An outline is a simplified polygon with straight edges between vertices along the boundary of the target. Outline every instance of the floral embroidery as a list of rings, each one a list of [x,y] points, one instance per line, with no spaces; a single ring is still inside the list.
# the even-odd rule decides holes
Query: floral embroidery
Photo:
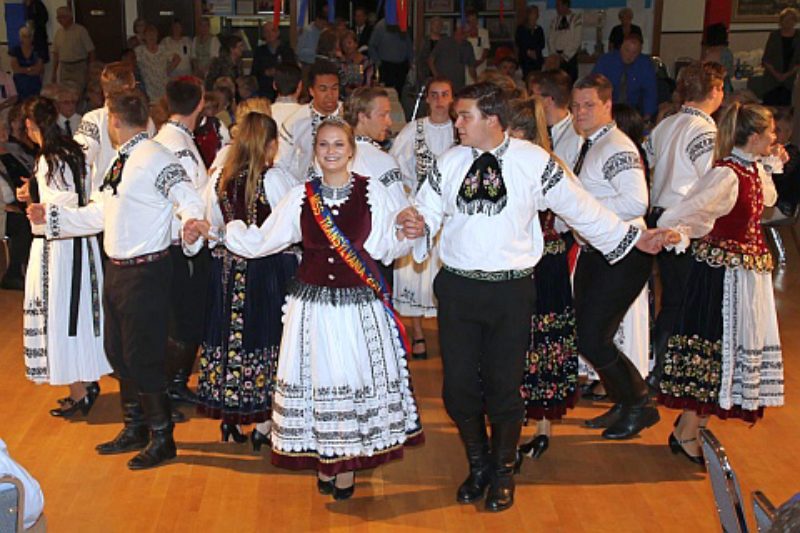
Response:
[[[700,262],[704,262],[713,267],[743,268],[761,273],[767,273],[772,271],[774,267],[773,258],[769,251],[763,252],[758,247],[731,240],[719,240],[715,244],[706,239],[693,243],[693,253],[696,260]]]
[[[660,384],[661,394],[678,398],[691,398],[700,403],[716,403],[718,399],[721,380],[722,362],[722,348],[721,341],[712,341],[701,338],[697,335],[674,335],[669,339],[668,348],[665,358],[664,375]]]
[[[164,167],[157,176],[155,184],[157,190],[166,198],[167,198],[172,187],[181,182],[191,182],[183,167],[178,163],[171,163]]]

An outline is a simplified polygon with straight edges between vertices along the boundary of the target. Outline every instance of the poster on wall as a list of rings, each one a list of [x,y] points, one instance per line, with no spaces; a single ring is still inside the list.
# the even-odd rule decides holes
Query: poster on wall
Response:
[[[733,0],[733,10],[731,22],[777,22],[779,13],[787,7],[800,8],[800,1],[796,0]]]

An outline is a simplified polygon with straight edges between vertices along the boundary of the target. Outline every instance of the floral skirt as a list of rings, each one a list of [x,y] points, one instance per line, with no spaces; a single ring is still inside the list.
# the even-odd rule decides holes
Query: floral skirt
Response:
[[[297,268],[297,257],[291,253],[282,253],[258,259],[247,260],[222,249],[215,249],[213,253],[205,333],[200,356],[200,372],[198,388],[198,412],[232,423],[244,424],[268,420],[270,416],[275,373],[282,332],[282,307],[285,301],[288,285]]]
[[[716,415],[723,419],[732,417],[752,421],[763,417],[764,407],[783,405],[783,365],[770,274],[745,269],[711,265],[696,260],[692,266],[683,309],[675,331],[669,341],[659,398],[659,402],[669,407],[695,410],[700,415]]]
[[[578,398],[578,357],[575,328],[575,314],[572,305],[572,292],[566,251],[554,254],[546,253],[535,268],[534,279],[536,290],[536,313],[532,318],[531,340],[521,392],[526,404],[526,416],[530,419],[540,420],[544,418],[551,420],[560,419],[568,409],[574,407]]]
[[[368,287],[334,288],[294,282],[287,299],[285,325],[276,380],[272,433],[272,464],[291,469],[315,469],[330,476],[345,471],[375,467],[391,460],[402,458],[404,447],[423,441],[422,429],[407,366],[407,356],[394,321],[381,302]]]

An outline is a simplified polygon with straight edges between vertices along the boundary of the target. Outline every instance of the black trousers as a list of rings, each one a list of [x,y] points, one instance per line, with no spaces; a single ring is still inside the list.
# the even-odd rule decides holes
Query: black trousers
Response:
[[[103,302],[105,316],[104,329],[104,347],[109,361],[120,379],[134,380],[140,393],[153,393],[162,392],[166,389],[165,356],[172,264],[168,256],[155,262],[132,266],[118,266],[109,261],[105,271]]]
[[[210,254],[207,248],[203,248],[196,256],[190,257],[185,256],[180,246],[170,246],[170,259],[172,263],[172,280],[170,298],[169,329],[168,333],[171,338],[189,344],[198,344],[202,341],[206,308],[206,297],[208,289],[210,264]]]
[[[613,342],[614,336],[625,314],[645,285],[650,275],[653,261],[652,256],[635,249],[614,265],[610,265],[600,252],[583,250],[579,257],[574,278],[574,303],[576,315],[577,342],[579,351],[596,369],[603,369],[622,355]]]
[[[5,277],[8,279],[20,279],[24,277],[24,269],[28,261],[30,249],[32,241],[32,234],[29,221],[24,213],[7,212],[6,223],[6,234],[9,239],[9,262]]]
[[[531,317],[534,309],[534,285],[532,277],[500,282],[479,281],[463,277],[441,269],[434,280],[434,291],[439,303],[438,316],[444,375],[443,397],[445,407],[452,420],[459,422],[487,414],[492,423],[520,420],[524,418],[524,401],[519,393],[529,341]]]
[[[653,349],[658,361],[666,353],[668,340],[673,331],[680,314],[692,265],[692,255],[688,253],[679,254],[669,251],[663,251],[657,257],[662,290],[661,295],[661,307],[656,320],[653,335]]]
[[[409,69],[409,63],[407,62],[397,63],[382,61],[379,68],[380,78],[381,83],[385,86],[394,88],[397,91],[398,99],[402,99],[402,92]]]
[[[561,69],[565,71],[570,77],[573,83],[577,81],[579,73],[579,68],[578,55],[577,53],[568,61],[561,61]]]

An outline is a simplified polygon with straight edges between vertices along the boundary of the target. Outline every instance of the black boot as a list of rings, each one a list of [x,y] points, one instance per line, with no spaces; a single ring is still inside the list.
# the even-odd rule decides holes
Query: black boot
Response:
[[[197,403],[197,397],[195,393],[188,388],[188,380],[193,368],[196,357],[198,346],[195,344],[182,342],[169,337],[166,351],[167,363],[167,377],[169,381],[168,390],[170,397],[174,402],[180,402],[192,404]]]
[[[496,512],[505,510],[513,506],[515,485],[513,477],[515,464],[517,443],[520,437],[522,425],[522,420],[515,420],[492,424],[491,446],[492,470],[492,478],[486,498],[485,507],[487,511]]]
[[[652,395],[657,395],[660,391],[660,382],[663,375],[665,361],[668,344],[669,332],[665,334],[656,331],[657,335],[653,342],[653,350],[655,359],[653,368],[647,378],[646,381]]]
[[[132,470],[148,469],[156,466],[167,460],[177,457],[176,447],[173,437],[173,431],[174,425],[171,420],[171,411],[170,398],[166,392],[159,393],[140,393],[141,402],[150,431],[150,440],[146,448],[128,462],[128,467]]]
[[[111,441],[97,445],[96,449],[99,454],[106,455],[130,452],[144,448],[148,442],[148,433],[144,418],[135,383],[131,380],[120,379],[120,395],[124,426],[121,432]]]
[[[457,493],[457,502],[465,504],[480,500],[483,496],[491,480],[491,469],[489,453],[489,446],[484,418],[483,414],[479,417],[468,419],[457,423],[460,436],[465,447],[470,470],[469,476],[459,487]]]
[[[606,390],[607,395],[614,403],[612,407],[604,413],[594,418],[585,420],[584,427],[595,429],[602,429],[607,428],[618,421],[622,410],[622,405],[620,402],[619,392],[614,389],[615,384],[608,377],[604,376],[602,370],[598,370],[598,375],[600,375],[602,384]]]
[[[622,406],[618,419],[610,425],[602,434],[604,438],[614,440],[622,440],[631,438],[639,434],[643,430],[657,423],[660,419],[658,411],[650,399],[647,385],[638,370],[626,356],[620,355],[614,362],[603,369],[603,374],[607,381],[614,383],[613,387],[619,396],[619,401]]]

